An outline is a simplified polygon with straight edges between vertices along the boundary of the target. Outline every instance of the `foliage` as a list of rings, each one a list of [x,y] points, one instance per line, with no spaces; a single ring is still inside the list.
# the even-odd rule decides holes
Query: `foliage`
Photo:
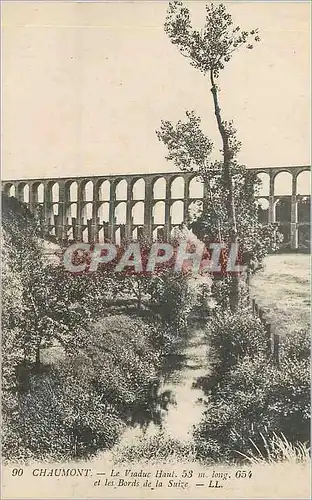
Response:
[[[173,44],[177,46],[181,54],[190,60],[191,65],[209,77],[211,86],[216,122],[222,143],[222,161],[213,161],[209,158],[213,150],[213,144],[201,129],[201,121],[194,111],[186,111],[186,122],[179,121],[175,126],[169,121],[162,121],[156,136],[167,146],[169,152],[167,159],[173,161],[176,166],[184,171],[196,171],[204,183],[206,189],[203,210],[192,224],[193,231],[202,241],[237,242],[244,257],[244,263],[252,273],[257,270],[264,255],[270,250],[276,247],[277,242],[276,229],[272,226],[264,227],[258,220],[258,204],[255,198],[258,182],[253,174],[247,171],[246,167],[238,164],[236,158],[241,146],[232,122],[223,119],[219,102],[219,89],[216,83],[221,71],[242,46],[252,50],[254,42],[260,41],[257,28],[250,31],[243,30],[238,26],[234,26],[232,18],[223,4],[212,3],[206,7],[205,25],[201,31],[193,29],[189,9],[179,0],[169,2],[165,26],[165,31]],[[238,307],[240,295],[239,278],[233,275],[230,280],[231,284],[229,291],[229,304],[233,312]]]
[[[222,162],[207,162],[208,157],[212,149],[212,143],[203,133],[200,129],[200,119],[192,112],[187,112],[188,124],[177,123],[176,129],[168,122],[163,121],[158,136],[168,147],[170,153],[168,159],[171,159],[184,170],[193,170],[192,163],[196,165],[198,171],[202,176],[208,191],[211,196],[210,183],[212,174],[219,171],[221,175],[222,199],[230,229],[230,234],[237,238],[236,216],[238,211],[234,197],[235,187],[233,176],[240,167],[235,163],[235,158],[242,144],[236,139],[236,132],[232,121],[226,121],[222,118],[218,95],[219,89],[215,82],[220,72],[231,59],[234,52],[245,46],[250,49],[254,48],[249,39],[259,42],[258,30],[242,31],[239,26],[234,27],[231,15],[227,11],[225,5],[212,3],[206,7],[206,16],[204,28],[200,32],[192,28],[189,9],[179,1],[171,1],[169,5],[165,26],[165,31],[173,44],[177,45],[182,55],[189,58],[191,65],[210,77],[211,89],[213,99],[216,121],[223,147],[222,151],[223,155]],[[212,203],[213,212],[219,219],[219,216]],[[219,231],[223,228],[220,220],[218,221]]]
[[[112,290],[113,297],[118,291],[111,276],[100,276],[96,273],[78,275],[69,273],[61,266],[52,265],[45,256],[36,218],[30,213],[26,207],[15,199],[3,196],[3,213],[2,252],[3,282],[4,286],[2,323],[3,329],[3,367],[4,387],[14,391],[20,381],[16,377],[19,368],[34,363],[39,367],[41,362],[40,355],[41,349],[56,342],[72,354],[81,346],[83,332],[91,321],[104,314],[107,305],[108,291]]]
[[[95,384],[99,392],[121,412],[128,412],[129,406],[140,398],[140,390],[144,391],[145,383],[157,379],[157,367],[159,363],[159,354],[153,350],[152,341],[155,330],[156,329],[141,318],[129,317],[125,315],[104,318],[94,325],[86,333],[88,344],[84,350],[86,356],[84,364],[85,375]],[[79,363],[76,368],[79,369]]]
[[[309,382],[309,364],[306,360],[299,363],[286,362],[279,368],[270,365],[264,356],[260,355],[253,359],[247,357],[238,363],[236,367],[229,372],[227,377],[219,387],[217,393],[212,397],[211,404],[205,413],[204,418],[195,433],[196,437],[199,441],[214,440],[218,446],[219,453],[232,459],[238,458],[237,450],[241,453],[248,454],[252,452],[252,439],[265,455],[264,448],[260,433],[266,434],[274,432],[278,433],[282,432],[290,442],[305,442],[309,440],[309,401],[310,395]]]
[[[168,329],[177,334],[186,332],[188,317],[194,305],[194,301],[196,297],[193,291],[190,289],[189,284],[188,277],[176,272],[172,270],[160,276],[155,276],[150,283],[150,291],[152,296],[156,302],[157,308],[163,320],[166,329]]]
[[[2,194],[2,223],[1,246],[2,282],[2,363],[3,401],[7,401],[8,406],[14,404],[14,397],[11,392],[16,390],[18,383],[16,370],[25,360],[29,349],[35,342],[30,333],[24,329],[25,321],[29,316],[29,297],[28,288],[29,282],[27,278],[31,272],[37,281],[37,270],[42,262],[42,252],[38,241],[38,226],[36,221],[25,206],[21,204],[14,198],[10,198]]]
[[[175,128],[170,121],[162,121],[160,130],[157,133],[158,138],[167,146],[169,153],[166,157],[166,160],[173,161],[175,166],[183,171],[192,171],[197,170],[199,166],[204,166],[212,151],[213,144],[201,129],[201,119],[196,115],[194,111],[186,111],[187,122],[178,121]]]
[[[9,244],[6,238],[2,236],[1,247],[2,279],[2,302],[3,306],[2,311],[2,385],[4,392],[15,384],[15,366],[21,362],[24,358],[23,341],[23,333],[21,327],[25,311],[25,306],[22,300],[23,294],[23,284],[18,272],[9,265],[9,261],[14,251],[13,247]]]
[[[246,356],[252,358],[260,353],[265,354],[267,349],[267,340],[265,331],[259,319],[255,318],[252,314],[244,313],[237,314],[221,313],[213,318],[209,324],[209,342],[210,348],[209,353],[210,365],[212,369],[213,381],[212,391],[217,390],[216,384],[221,382],[228,373],[230,369]]]
[[[51,366],[46,366],[38,374],[29,369],[28,388],[15,394],[10,393],[4,402],[4,431],[3,454],[8,459],[18,458],[23,459],[37,458],[68,459],[90,456],[99,450],[113,446],[126,424],[145,426],[152,420],[158,424],[161,408],[165,409],[170,400],[170,394],[161,394],[159,390],[158,372],[161,362],[159,352],[155,351],[152,343],[156,328],[141,318],[120,315],[104,318],[84,332],[80,349],[75,353],[65,355],[64,359]]]
[[[232,316],[221,317],[211,322],[211,339],[212,373],[198,382],[208,397],[208,407],[200,424],[195,430],[195,438],[197,443],[199,456],[217,459],[239,460],[241,456],[254,456],[255,448],[267,459],[270,448],[262,437],[267,435],[267,442],[272,434],[283,434],[292,447],[305,446],[295,444],[309,442],[310,430],[310,379],[309,362],[310,352],[307,332],[299,332],[294,336],[286,336],[282,342],[283,355],[279,366],[273,364],[265,353],[265,336],[259,320],[248,315],[243,314]]]
[[[158,137],[168,147],[169,153],[167,159],[173,161],[177,167],[184,171],[197,171],[199,176],[203,181],[206,187],[206,197],[204,201],[204,209],[197,214],[190,226],[198,238],[208,244],[217,241],[224,242],[229,241],[232,229],[232,224],[224,201],[226,194],[224,183],[224,175],[222,169],[222,162],[210,161],[211,146],[208,138],[200,128],[200,118],[195,116],[194,112],[186,112],[188,122],[178,121],[174,127],[170,121],[162,121],[161,128],[157,133]],[[233,190],[233,197],[236,209],[236,217],[237,235],[240,245],[240,250],[243,256],[243,263],[248,266],[250,271],[254,272],[261,268],[261,262],[267,252],[276,250],[281,238],[274,226],[269,224],[265,225],[261,224],[258,219],[258,203],[255,197],[259,192],[260,180],[245,167],[232,160],[231,167],[231,174]],[[232,126],[231,133],[234,141],[235,132]],[[238,143],[235,147],[237,153],[239,149]],[[200,135],[200,140],[194,139]]]
[[[234,27],[231,15],[227,12],[226,7],[222,4],[218,4],[212,3],[206,6],[206,16],[204,29],[198,31],[192,29],[189,9],[179,1],[170,1],[165,25],[165,29],[172,43],[177,46],[182,54],[190,59],[191,65],[203,72],[206,73],[212,70],[217,78],[221,69],[224,69],[225,64],[230,61],[234,53],[244,46],[249,49],[253,48],[251,40],[256,42],[260,41],[257,28],[250,31],[243,30],[238,26]]]
[[[170,242],[173,248],[173,256],[167,261],[157,264],[153,271],[147,271],[147,264],[153,242],[146,240],[140,240],[140,254],[142,266],[141,270],[135,270],[133,266],[128,266],[122,271],[115,271],[115,266],[124,253],[130,241],[124,241],[117,251],[117,257],[107,265],[99,266],[98,276],[99,288],[103,284],[101,294],[105,297],[105,289],[115,287],[118,292],[118,298],[135,299],[138,311],[148,310],[159,315],[163,322],[164,332],[169,330],[177,336],[185,331],[189,315],[195,303],[197,291],[189,286],[189,279],[190,273],[187,267],[178,272],[174,268],[180,240],[187,239],[189,234],[184,234],[180,231]],[[106,282],[107,277],[109,281],[108,286]]]
[[[59,369],[40,375],[42,376],[31,376],[30,391],[20,394],[11,415],[4,406],[4,413],[6,417],[4,423],[3,456],[10,460],[48,459],[53,460],[67,460],[92,454],[100,448],[110,447],[116,440],[122,429],[122,422],[113,406],[102,399],[101,395],[95,392],[92,387],[82,383],[81,378],[72,376],[68,367],[66,371]]]
[[[285,359],[290,360],[294,362],[298,362],[309,359],[310,355],[311,347],[311,338],[309,330],[299,330],[291,333],[282,338],[281,349],[281,356]]]
[[[7,347],[4,356],[8,355],[10,342],[20,350],[20,359],[40,363],[40,348],[53,339],[58,339],[61,343],[72,346],[76,343],[74,333],[82,322],[88,320],[87,307],[79,307],[77,303],[77,292],[62,270],[50,265],[44,255],[41,241],[39,238],[36,220],[24,206],[12,198],[8,200],[4,197],[3,202],[3,240],[2,261],[4,272],[5,291],[3,299],[3,335],[4,343]],[[84,289],[80,288],[81,297],[86,297]]]
[[[160,431],[153,436],[149,437],[143,435],[134,444],[127,446],[118,446],[114,453],[114,462],[118,464],[121,463],[150,463],[164,461],[166,464],[171,462],[175,464],[182,462],[182,463],[195,461],[196,451],[194,445],[190,442],[182,442],[176,439],[166,437],[163,431]]]
[[[57,459],[87,456],[112,445],[116,440],[125,424],[146,426],[149,421],[160,423],[161,413],[172,400],[170,392],[161,393],[158,376],[161,365],[161,353],[168,349],[174,338],[173,332],[168,332],[152,313],[149,319],[124,315],[107,317],[109,302],[115,299],[121,289],[127,289],[126,280],[133,279],[126,274],[119,280],[111,273],[68,273],[62,266],[52,265],[44,256],[36,220],[24,206],[12,198],[5,201],[2,253],[3,277],[5,288],[3,298],[2,370],[3,376],[3,415],[4,433],[3,454],[8,459],[52,458]],[[55,345],[61,346],[63,360],[58,358],[53,366],[42,363],[41,352],[55,349]],[[179,279],[174,285],[177,291]]]

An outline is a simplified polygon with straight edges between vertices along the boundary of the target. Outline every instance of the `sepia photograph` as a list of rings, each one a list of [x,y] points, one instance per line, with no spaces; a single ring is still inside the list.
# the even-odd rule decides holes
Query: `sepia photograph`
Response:
[[[311,133],[311,10],[309,1],[212,1],[207,0],[5,1],[1,3],[2,62],[1,237],[1,470],[1,499],[171,498],[260,499],[311,499],[310,477],[311,401],[310,259]]]

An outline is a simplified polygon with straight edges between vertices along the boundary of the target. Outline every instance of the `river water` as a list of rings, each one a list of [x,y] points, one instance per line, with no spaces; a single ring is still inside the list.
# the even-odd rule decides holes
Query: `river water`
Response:
[[[165,369],[161,381],[159,392],[170,391],[173,397],[175,404],[169,404],[167,410],[162,412],[162,421],[161,432],[163,440],[178,440],[184,443],[192,443],[193,426],[199,423],[202,417],[205,407],[202,399],[204,395],[202,390],[193,386],[200,377],[206,376],[209,370],[207,359],[207,351],[208,347],[204,329],[199,327],[192,327],[188,336],[178,349],[168,360],[168,370]],[[101,456],[107,460],[113,460],[112,457],[118,455],[118,449],[123,449],[145,440],[147,441],[159,434],[160,428],[151,421],[146,430],[139,427],[130,427],[126,429],[119,442],[111,451],[104,452]]]

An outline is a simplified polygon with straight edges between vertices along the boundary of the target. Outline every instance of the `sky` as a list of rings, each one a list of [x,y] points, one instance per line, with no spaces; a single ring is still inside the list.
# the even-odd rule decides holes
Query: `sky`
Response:
[[[186,110],[194,110],[202,119],[202,127],[219,149],[220,139],[217,132],[208,77],[193,68],[171,43],[163,29],[168,2],[157,1],[96,3],[88,2],[2,2],[2,179],[10,179],[175,171],[174,165],[165,159],[168,150],[158,140],[155,133],[163,119],[175,121],[184,119]],[[238,160],[250,167],[310,164],[310,7],[308,2],[232,2],[225,2],[236,23],[246,29],[259,28],[261,40],[253,50],[243,50],[236,54],[219,78],[221,108],[225,119],[233,119],[243,146]],[[196,28],[204,23],[205,2],[188,2]]]

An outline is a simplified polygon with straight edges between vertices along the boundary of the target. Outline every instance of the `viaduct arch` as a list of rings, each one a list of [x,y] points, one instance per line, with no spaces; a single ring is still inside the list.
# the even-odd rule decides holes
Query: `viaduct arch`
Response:
[[[196,173],[167,172],[162,173],[69,177],[59,178],[18,179],[2,181],[2,189],[7,195],[16,197],[20,201],[26,203],[31,211],[39,213],[41,217],[45,235],[55,236],[59,240],[67,240],[103,242],[105,238],[117,243],[125,237],[136,238],[143,234],[155,239],[159,237],[167,238],[175,228],[189,222],[189,212],[194,203],[203,204],[206,196],[205,187],[197,178]],[[263,189],[258,197],[260,205],[259,217],[262,222],[278,223],[286,241],[293,250],[299,247],[301,241],[309,241],[309,213],[310,195],[301,193],[300,180],[304,172],[310,172],[310,166],[287,166],[250,169],[261,178]],[[288,175],[287,189],[281,192],[278,188],[278,180],[281,174]],[[306,179],[301,185],[307,185]]]

